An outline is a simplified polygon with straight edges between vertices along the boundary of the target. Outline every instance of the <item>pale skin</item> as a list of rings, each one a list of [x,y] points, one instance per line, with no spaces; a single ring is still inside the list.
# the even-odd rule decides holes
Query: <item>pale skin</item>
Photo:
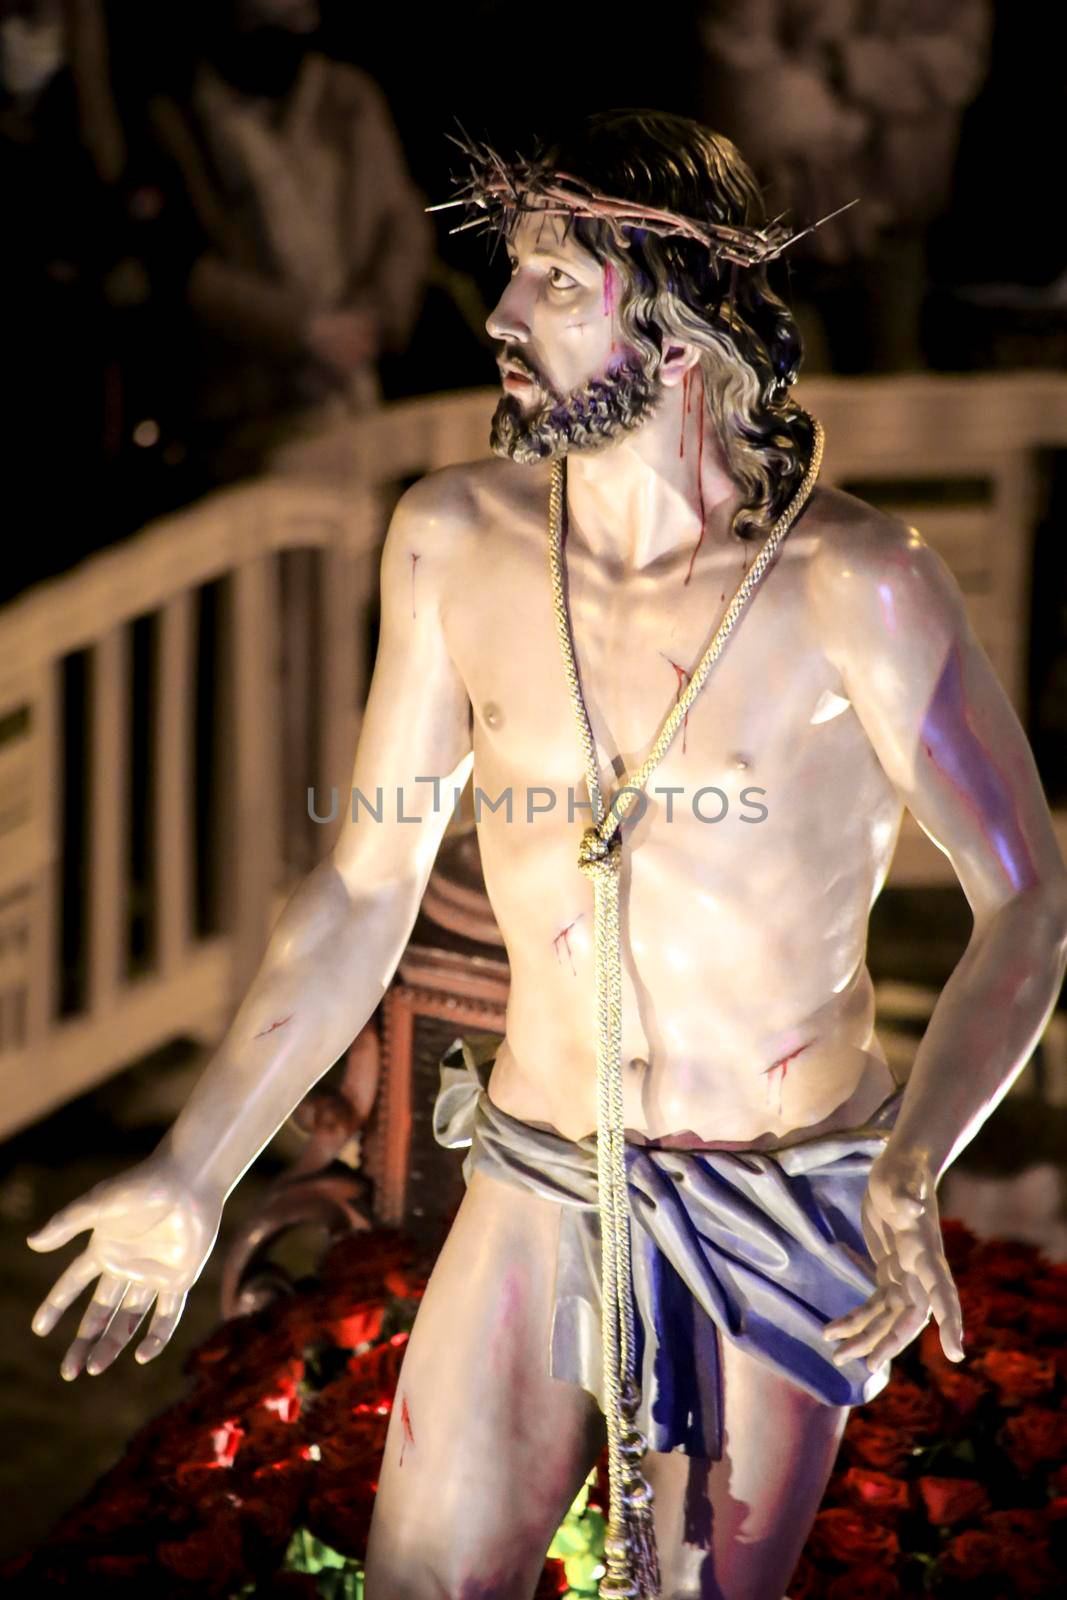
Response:
[[[935,1185],[1028,1059],[1053,1008],[1067,959],[1067,881],[1032,758],[1016,716],[970,631],[956,584],[920,536],[845,494],[818,488],[655,776],[646,815],[623,830],[624,1112],[631,1139],[763,1149],[864,1121],[895,1087],[874,1029],[872,985],[864,960],[868,911],[884,879],[905,805],[950,856],[974,915],[973,936],[934,1010],[885,1151],[872,1168],[863,1217],[878,1283],[869,1301],[825,1331],[838,1352],[881,1365],[935,1317],[947,1356],[962,1359],[960,1307],[941,1247]],[[514,814],[482,806],[478,831],[488,892],[507,947],[512,979],[506,1030],[489,1089],[503,1111],[577,1139],[596,1128],[591,893],[575,862],[588,796],[552,618],[546,549],[548,469],[495,460],[433,474],[403,496],[382,554],[382,636],[351,785],[387,797],[382,823],[348,820],[333,851],[294,893],[223,1044],[155,1156],[60,1212],[30,1243],[49,1250],[92,1228],[91,1240],[36,1314],[44,1334],[86,1286],[100,1280],[62,1372],[103,1371],[156,1305],[138,1360],[164,1347],[217,1233],[223,1200],[268,1138],[374,1011],[403,951],[451,809],[452,790],[469,775],[492,801],[511,788]],[[368,1564],[368,1600],[531,1594],[546,1545],[599,1449],[600,1423],[591,1397],[544,1372],[557,1208],[533,1195],[476,1175],[436,1268],[409,1346],[385,1452]],[[568,597],[579,667],[608,792],[639,764],[758,547],[729,532],[739,495],[709,426],[700,451],[699,349],[665,342],[659,410],[619,444],[568,458]],[[665,1595],[779,1600],[832,1467],[846,1412],[819,1402],[722,1341],[726,1452],[716,1464],[651,1455]],[[514,274],[487,326],[561,393],[609,369],[622,350],[612,287],[601,264],[555,228],[525,221],[510,240]],[[538,396],[503,367],[503,384],[527,406]]]

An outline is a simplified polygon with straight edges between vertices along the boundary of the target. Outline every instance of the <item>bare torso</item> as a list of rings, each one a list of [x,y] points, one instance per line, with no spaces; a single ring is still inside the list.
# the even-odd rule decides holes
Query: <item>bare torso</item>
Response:
[[[818,489],[741,620],[649,786],[650,800],[642,819],[624,824],[622,896],[624,1106],[629,1136],[663,1142],[769,1146],[862,1122],[894,1088],[874,1030],[873,988],[864,960],[869,909],[888,868],[903,808],[820,645],[808,588],[810,558],[827,520],[864,513],[858,501]],[[470,531],[457,550],[441,608],[447,642],[473,707],[474,783],[492,803],[510,789],[513,806],[479,804],[478,834],[488,894],[507,948],[512,979],[505,1034],[491,1078],[490,1096],[507,1113],[578,1139],[596,1128],[592,890],[575,863],[580,835],[589,818],[581,752],[555,634],[547,559],[547,471],[494,462],[469,468]],[[698,552],[688,584],[689,550],[640,571],[613,570],[590,554],[572,523],[566,551],[572,636],[608,794],[640,764],[759,546],[728,536]]]

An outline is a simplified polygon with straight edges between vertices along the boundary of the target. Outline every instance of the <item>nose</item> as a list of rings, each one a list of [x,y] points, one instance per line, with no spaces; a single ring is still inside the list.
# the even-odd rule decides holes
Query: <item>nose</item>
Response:
[[[496,306],[486,319],[486,330],[491,338],[507,342],[523,344],[529,341],[530,331],[519,277],[515,277],[505,288]]]

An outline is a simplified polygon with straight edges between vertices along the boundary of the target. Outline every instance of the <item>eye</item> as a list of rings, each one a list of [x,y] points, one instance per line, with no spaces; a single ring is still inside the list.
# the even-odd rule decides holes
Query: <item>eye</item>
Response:
[[[576,281],[561,269],[557,267],[551,267],[547,275],[548,281],[551,288],[560,291],[566,291],[577,286]]]

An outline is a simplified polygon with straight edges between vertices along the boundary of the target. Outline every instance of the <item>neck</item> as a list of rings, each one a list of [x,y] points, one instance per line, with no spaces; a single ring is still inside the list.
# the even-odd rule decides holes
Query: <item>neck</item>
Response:
[[[669,558],[693,553],[699,541],[704,549],[728,542],[732,517],[740,502],[740,490],[729,474],[717,434],[705,411],[701,376],[695,370],[687,383],[666,389],[656,410],[640,427],[601,452],[573,451],[567,458],[568,508],[571,526],[595,556],[629,570],[639,570]]]

